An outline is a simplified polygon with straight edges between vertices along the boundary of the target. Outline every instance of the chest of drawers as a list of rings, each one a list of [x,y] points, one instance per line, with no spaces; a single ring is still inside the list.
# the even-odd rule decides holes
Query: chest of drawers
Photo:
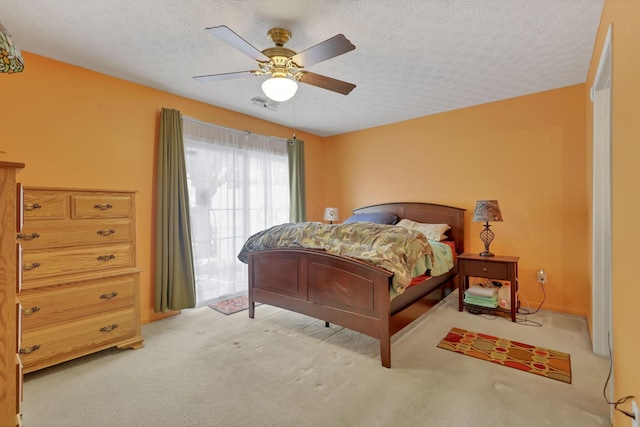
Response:
[[[18,297],[21,306],[22,340],[20,351],[24,372],[29,372],[111,347],[136,348],[142,347],[139,316],[139,270],[136,266],[135,233],[135,192],[98,191],[46,188],[25,188],[23,198],[23,222],[18,234],[21,283],[21,290]]]

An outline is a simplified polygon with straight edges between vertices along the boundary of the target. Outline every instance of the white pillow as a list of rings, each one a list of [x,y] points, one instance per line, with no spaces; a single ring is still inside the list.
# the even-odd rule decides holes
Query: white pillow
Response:
[[[421,223],[417,222],[407,219],[402,219],[396,225],[407,229],[420,231],[421,233],[425,235],[428,240],[437,241],[447,240],[446,231],[452,228],[447,224],[433,224]]]

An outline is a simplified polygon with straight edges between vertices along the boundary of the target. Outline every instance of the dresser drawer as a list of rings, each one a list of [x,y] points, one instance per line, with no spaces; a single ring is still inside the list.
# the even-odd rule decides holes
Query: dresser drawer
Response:
[[[133,223],[129,218],[117,219],[108,219],[99,220],[59,221],[28,221],[24,224],[22,233],[18,234],[18,240],[24,249],[81,245],[94,245],[133,241],[134,229]]]
[[[63,193],[51,192],[44,190],[25,190],[24,195],[23,213],[25,220],[32,219],[64,219],[68,217],[68,197]]]
[[[36,280],[50,277],[67,276],[85,272],[92,272],[134,266],[134,255],[132,246],[128,244],[116,244],[114,245],[66,249],[68,248],[45,250],[29,250],[23,249],[22,256],[22,290],[38,287]]]
[[[56,326],[24,333],[20,355],[25,371],[30,371],[33,366],[39,364],[48,365],[83,355],[94,351],[97,346],[104,345],[135,336],[137,321],[135,317],[135,311],[130,309],[99,315],[91,318],[70,322]]]
[[[508,264],[504,263],[491,262],[476,260],[465,260],[465,262],[461,264],[461,270],[458,274],[469,276],[500,279],[508,279]]]
[[[126,217],[130,217],[133,212],[132,196],[128,194],[117,195],[113,194],[103,195],[96,194],[94,195],[71,195],[71,218],[103,218]]]
[[[46,327],[87,316],[123,308],[133,307],[135,303],[134,296],[134,290],[137,285],[135,276],[125,276],[120,278],[97,281],[79,282],[72,285],[63,286],[48,290],[37,290],[21,294],[19,298],[22,306],[22,319],[23,331],[29,332],[39,328]]]

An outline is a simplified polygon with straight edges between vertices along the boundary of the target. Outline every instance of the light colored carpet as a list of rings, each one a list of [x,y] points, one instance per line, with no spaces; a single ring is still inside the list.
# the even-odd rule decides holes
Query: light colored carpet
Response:
[[[542,311],[529,318],[543,324],[541,328],[518,325],[500,317],[495,319],[458,312],[455,292],[392,339],[392,369],[380,367],[378,340],[333,325],[325,329],[324,322],[264,305],[256,308],[256,319],[249,319],[246,311],[226,316],[207,307],[186,311],[182,315],[142,326],[146,346],[139,350],[109,350],[27,375],[24,388],[23,419],[25,427],[194,426],[550,426],[609,426],[609,408],[601,395],[609,365],[608,359],[592,354],[585,318]],[[454,326],[570,353],[574,384],[567,384],[436,348],[439,341]]]

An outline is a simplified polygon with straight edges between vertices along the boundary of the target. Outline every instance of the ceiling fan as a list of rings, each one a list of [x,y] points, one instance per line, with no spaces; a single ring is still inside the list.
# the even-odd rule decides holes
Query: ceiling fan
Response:
[[[222,25],[205,29],[211,34],[253,59],[257,61],[258,69],[226,73],[197,76],[193,77],[198,81],[205,82],[223,80],[244,77],[250,75],[259,76],[267,74],[272,76],[262,84],[262,88],[266,95],[273,100],[282,102],[292,98],[297,89],[297,81],[345,95],[349,94],[357,85],[310,72],[304,68],[343,54],[355,49],[354,45],[342,34],[337,35],[298,53],[284,46],[291,38],[292,34],[288,30],[280,28],[270,29],[267,33],[269,39],[276,45],[260,51],[226,26]]]

